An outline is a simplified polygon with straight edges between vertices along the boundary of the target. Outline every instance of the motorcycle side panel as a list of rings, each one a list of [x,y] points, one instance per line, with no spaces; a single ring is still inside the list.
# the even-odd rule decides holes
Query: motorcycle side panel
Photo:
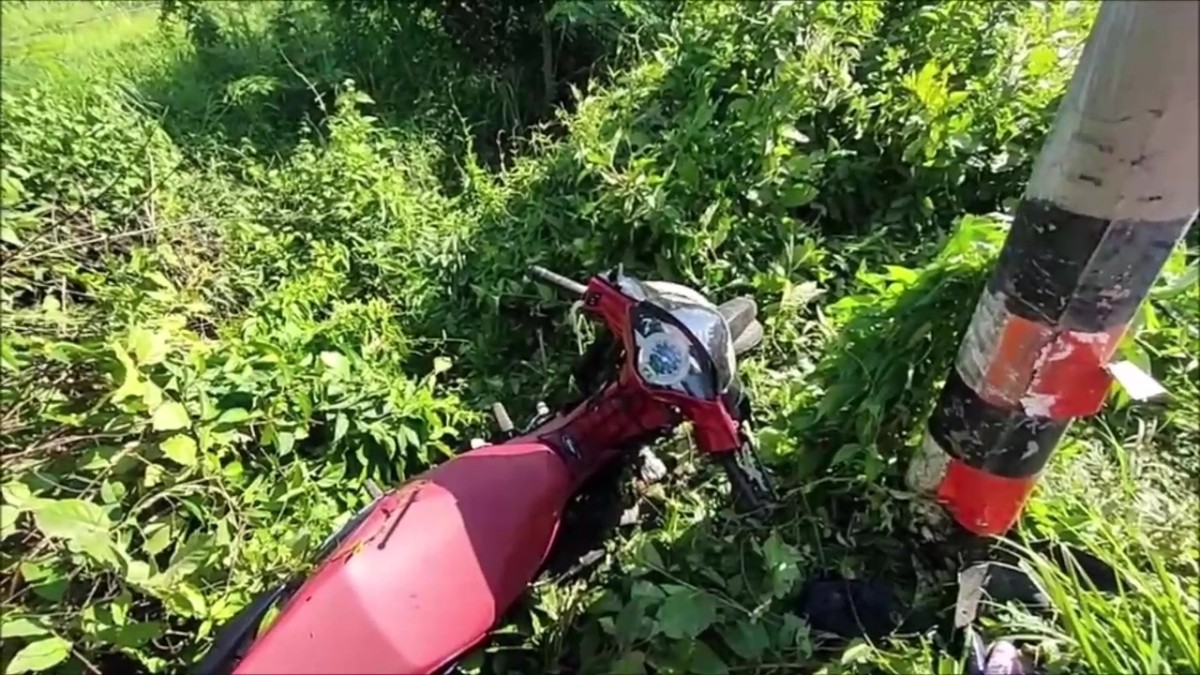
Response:
[[[441,669],[483,639],[500,614],[524,591],[549,551],[572,483],[562,460],[549,447],[532,441],[483,447],[455,457],[384,497],[371,515],[295,594],[266,633],[252,647],[238,667],[236,673],[428,673]]]

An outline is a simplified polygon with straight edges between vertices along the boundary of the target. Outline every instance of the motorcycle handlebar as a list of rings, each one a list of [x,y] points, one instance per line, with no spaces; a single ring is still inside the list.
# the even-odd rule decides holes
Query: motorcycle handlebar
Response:
[[[539,266],[535,265],[530,267],[529,272],[535,279],[545,282],[563,289],[574,294],[582,296],[586,291],[586,286],[566,277]]]

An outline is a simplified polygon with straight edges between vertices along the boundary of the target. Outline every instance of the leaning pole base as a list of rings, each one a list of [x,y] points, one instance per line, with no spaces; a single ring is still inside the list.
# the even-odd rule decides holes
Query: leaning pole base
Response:
[[[1139,378],[1110,362],[1167,259],[1196,216],[1198,200],[1198,35],[1200,2],[1104,2],[1049,135],[1042,148],[999,259],[981,297],[907,476],[911,488],[943,505],[959,526],[978,536],[1002,535],[1014,525],[1052,454],[1074,419],[1099,412],[1118,371],[1127,383]]]

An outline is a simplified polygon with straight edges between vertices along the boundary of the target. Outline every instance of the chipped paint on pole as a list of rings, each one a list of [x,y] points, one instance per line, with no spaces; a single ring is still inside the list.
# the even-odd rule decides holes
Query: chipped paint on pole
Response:
[[[979,535],[1001,534],[1012,527],[1058,443],[1073,419],[1099,411],[1113,381],[1107,366],[1168,256],[1196,216],[1200,183],[1198,168],[1198,104],[1197,27],[1200,23],[1200,2],[1108,2],[1101,7],[1083,54],[1034,169],[1010,231],[928,425],[926,437],[908,472],[909,486],[938,500],[964,529]]]

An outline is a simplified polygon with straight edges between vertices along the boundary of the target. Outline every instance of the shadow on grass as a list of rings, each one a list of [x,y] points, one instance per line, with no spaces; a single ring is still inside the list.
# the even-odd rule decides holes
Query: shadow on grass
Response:
[[[573,106],[571,87],[584,87],[598,69],[614,57],[616,37],[580,29],[556,29],[545,52],[524,22],[482,26],[483,34],[468,7],[447,3],[439,23],[426,1],[372,6],[333,2],[264,4],[243,13],[200,8],[165,20],[165,29],[185,31],[192,48],[170,67],[154,70],[135,86],[140,98],[166,111],[164,126],[183,149],[207,155],[226,147],[263,156],[288,154],[308,127],[321,130],[346,79],[377,102],[373,109],[383,126],[417,130],[435,136],[457,156],[468,150],[461,142],[463,128],[469,129],[473,149],[493,167],[531,127],[555,120],[555,110]],[[514,31],[517,48],[480,50],[479,41],[497,40]]]

